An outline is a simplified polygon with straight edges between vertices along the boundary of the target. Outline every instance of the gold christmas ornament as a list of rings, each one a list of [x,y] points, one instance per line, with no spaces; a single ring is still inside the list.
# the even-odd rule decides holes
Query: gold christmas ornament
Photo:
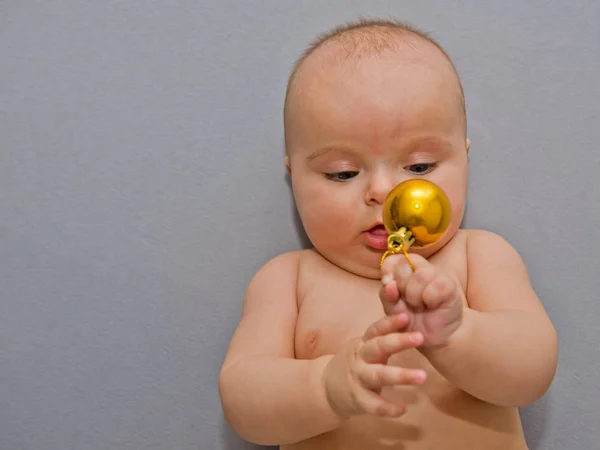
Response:
[[[389,234],[387,239],[388,247],[381,260],[380,267],[389,254],[404,253],[413,271],[414,267],[408,255],[408,250],[411,246],[423,248],[432,244],[442,237],[449,225],[451,217],[451,208],[449,200],[443,190],[433,182],[422,179],[410,179],[399,184],[389,193],[383,207],[383,224]]]

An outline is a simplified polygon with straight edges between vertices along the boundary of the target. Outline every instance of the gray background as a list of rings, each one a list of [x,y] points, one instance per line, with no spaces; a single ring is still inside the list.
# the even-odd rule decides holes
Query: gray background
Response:
[[[595,263],[598,257],[600,104],[600,5],[594,0],[578,1],[301,1],[43,1],[13,0],[0,3],[0,449],[5,450],[179,449],[184,450],[253,448],[236,437],[222,421],[216,379],[250,277],[268,258],[303,245],[284,172],[281,110],[287,74],[295,58],[316,33],[359,15],[405,18],[433,33],[452,55],[464,81],[469,112],[472,174],[466,226],[486,228],[504,235],[522,254],[537,290],[556,325],[561,341],[560,365],[554,385],[546,398],[522,412],[531,449],[600,449],[600,351],[597,347],[600,279]]]

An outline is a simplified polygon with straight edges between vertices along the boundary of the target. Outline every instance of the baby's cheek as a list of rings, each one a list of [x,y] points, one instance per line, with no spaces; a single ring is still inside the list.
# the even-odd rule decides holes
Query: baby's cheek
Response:
[[[350,244],[360,230],[357,230],[356,221],[356,217],[349,211],[339,205],[330,202],[325,199],[314,199],[308,204],[304,205],[303,224],[307,232],[311,238],[328,247],[338,247]]]
[[[325,227],[335,234],[341,234],[356,233],[355,229],[357,221],[357,212],[355,207],[326,199],[316,200],[319,204],[315,206],[315,219],[319,221],[323,227]]]

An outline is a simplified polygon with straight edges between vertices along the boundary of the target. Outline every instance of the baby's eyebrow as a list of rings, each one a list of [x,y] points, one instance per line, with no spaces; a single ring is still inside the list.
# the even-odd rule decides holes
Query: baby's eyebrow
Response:
[[[345,147],[336,147],[326,146],[328,147],[323,147],[316,150],[307,156],[307,160],[313,160],[326,154],[332,152],[337,152],[342,154],[346,154],[350,155],[355,153],[349,148]]]
[[[401,147],[403,152],[413,153],[426,150],[440,152],[446,152],[453,149],[451,142],[443,138],[436,136],[428,136],[416,138],[402,144]],[[359,151],[350,147],[344,146],[327,146],[316,149],[305,158],[309,161],[312,161],[329,153],[334,153],[346,156],[356,156]]]
[[[414,140],[409,143],[407,147],[410,152],[414,152],[419,151],[425,149],[430,149],[442,151],[447,151],[453,148],[451,142],[445,139],[433,136],[427,136],[429,137],[419,138]]]

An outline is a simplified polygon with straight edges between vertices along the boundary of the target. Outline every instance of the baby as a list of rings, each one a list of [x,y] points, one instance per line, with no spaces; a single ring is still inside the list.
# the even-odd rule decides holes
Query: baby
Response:
[[[454,66],[442,48],[421,31],[394,21],[362,21],[332,30],[310,47],[298,62],[289,80],[284,112],[286,164],[299,214],[314,248],[279,255],[262,267],[248,286],[240,322],[234,334],[220,374],[220,393],[225,419],[244,440],[290,450],[349,449],[519,450],[527,448],[517,407],[537,401],[549,388],[557,367],[557,335],[531,285],[524,264],[514,249],[501,237],[485,231],[460,229],[466,202],[469,146],[463,91]],[[386,246],[387,233],[382,225],[382,206],[388,193],[401,181],[419,177],[436,183],[448,196],[452,210],[451,224],[442,238],[429,248],[410,248],[414,272],[403,254],[388,256],[381,268],[379,263]]]

